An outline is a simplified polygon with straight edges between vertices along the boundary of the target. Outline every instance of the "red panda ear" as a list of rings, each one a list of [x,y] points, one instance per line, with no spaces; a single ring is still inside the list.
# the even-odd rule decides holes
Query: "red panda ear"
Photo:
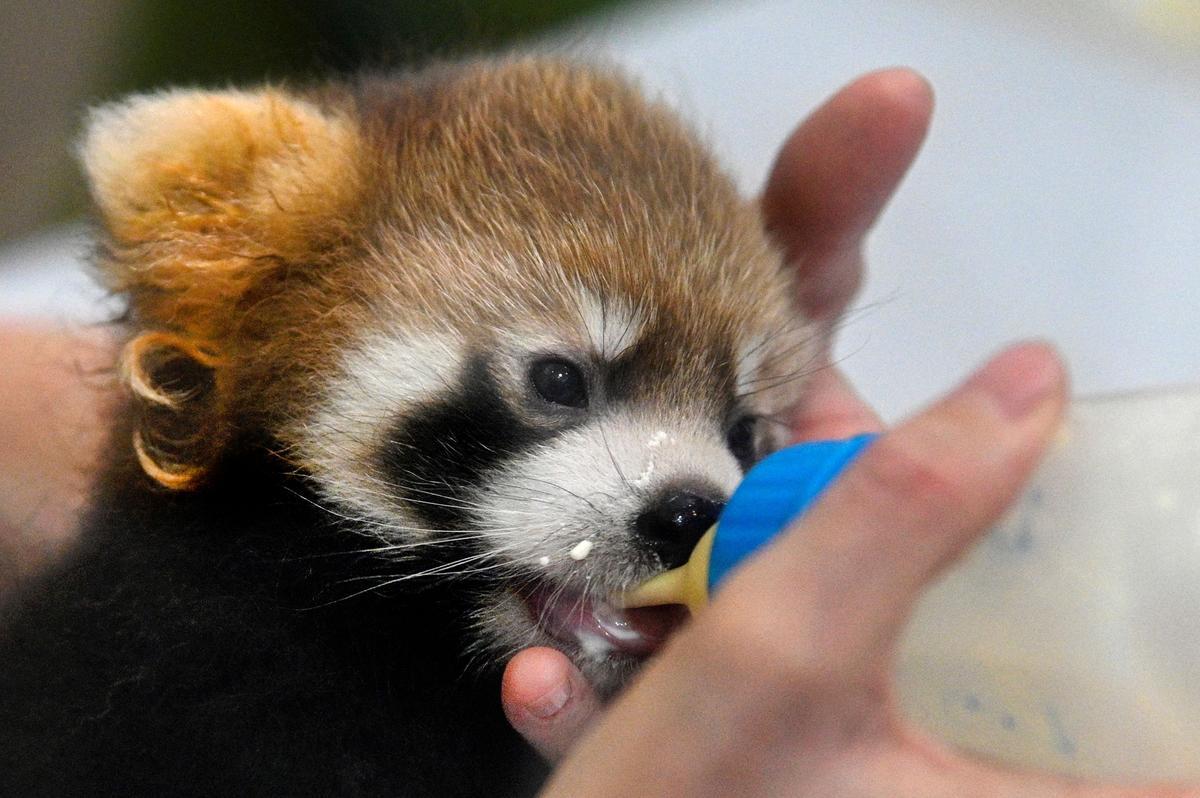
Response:
[[[256,91],[175,91],[139,96],[92,111],[79,152],[106,232],[97,263],[102,281],[126,299],[133,338],[126,350],[122,373],[141,409],[135,443],[146,471],[170,488],[190,484],[212,452],[200,453],[199,441],[221,442],[229,436],[211,427],[225,425],[224,391],[230,381],[222,368],[236,355],[240,300],[266,277],[287,264],[313,264],[345,235],[348,215],[360,193],[359,133],[351,117],[275,90]]]
[[[262,269],[304,257],[336,231],[335,219],[358,192],[357,129],[349,119],[271,89],[257,92],[226,91],[218,92],[178,91],[140,96],[93,111],[79,152],[109,238],[100,265],[102,276],[116,292],[127,294],[137,323],[183,325],[193,337],[218,338],[225,314]]]
[[[121,378],[130,391],[134,416],[132,444],[141,468],[161,485],[173,489],[190,488],[199,483],[220,453],[231,432],[231,425],[223,417],[225,409],[218,382],[223,364],[211,353],[195,347],[184,338],[167,333],[147,332],[134,337],[125,347],[121,361]]]

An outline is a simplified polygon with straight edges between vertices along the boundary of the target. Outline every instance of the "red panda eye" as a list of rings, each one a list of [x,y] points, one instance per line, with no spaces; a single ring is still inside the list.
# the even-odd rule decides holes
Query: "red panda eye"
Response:
[[[752,416],[744,416],[736,421],[728,431],[726,440],[728,448],[739,462],[746,466],[754,460],[756,455],[755,438],[756,419]]]
[[[557,358],[546,358],[535,362],[530,369],[530,381],[540,397],[550,403],[569,407],[580,408],[586,407],[588,403],[586,381],[580,368],[571,362]]]

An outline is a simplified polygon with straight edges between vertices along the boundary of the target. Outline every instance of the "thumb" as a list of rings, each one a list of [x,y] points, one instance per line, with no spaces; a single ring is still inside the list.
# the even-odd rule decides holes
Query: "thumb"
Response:
[[[563,757],[568,749],[582,734],[591,719],[599,711],[599,701],[582,675],[560,651],[541,647],[522,650],[506,666],[501,689],[502,704],[510,724],[548,761],[555,762]]]

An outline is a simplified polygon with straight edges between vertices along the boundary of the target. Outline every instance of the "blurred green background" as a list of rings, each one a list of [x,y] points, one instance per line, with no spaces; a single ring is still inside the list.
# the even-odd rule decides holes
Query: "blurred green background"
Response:
[[[0,0],[0,217],[0,242],[77,214],[84,205],[84,191],[70,151],[86,106],[127,93],[178,84],[216,86],[286,78],[308,79],[367,68],[400,67],[429,58],[504,48],[630,0],[428,0],[280,0],[192,2],[173,0]]]

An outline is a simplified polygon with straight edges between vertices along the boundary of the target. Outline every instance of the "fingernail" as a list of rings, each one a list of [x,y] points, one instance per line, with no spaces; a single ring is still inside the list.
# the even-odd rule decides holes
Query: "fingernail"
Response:
[[[540,719],[548,719],[560,712],[570,698],[572,692],[569,680],[563,680],[556,687],[539,698],[526,704],[525,709],[528,713]]]
[[[992,398],[1005,416],[1014,420],[1024,417],[1040,407],[1057,393],[1065,378],[1061,364],[1053,347],[1042,342],[1032,342],[1012,347],[991,361],[968,381],[967,387],[983,391]]]

